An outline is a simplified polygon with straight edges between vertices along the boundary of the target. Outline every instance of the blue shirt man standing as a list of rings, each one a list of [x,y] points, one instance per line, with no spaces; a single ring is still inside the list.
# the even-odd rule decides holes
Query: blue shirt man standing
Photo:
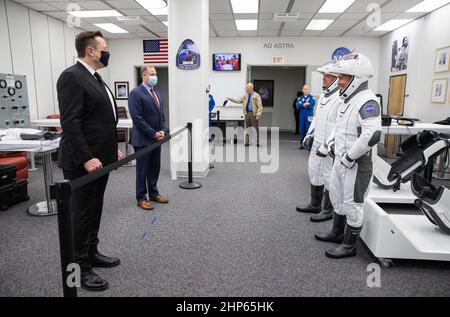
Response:
[[[314,97],[310,93],[310,88],[306,84],[303,88],[303,96],[299,97],[297,101],[296,107],[300,112],[299,118],[300,132],[300,149],[304,149],[302,144],[303,140],[307,133],[311,123],[308,118],[314,116],[314,111],[315,101]]]

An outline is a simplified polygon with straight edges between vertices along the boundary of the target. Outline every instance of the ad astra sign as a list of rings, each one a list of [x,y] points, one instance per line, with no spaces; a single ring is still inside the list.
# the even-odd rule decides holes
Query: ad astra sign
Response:
[[[263,48],[268,49],[293,49],[295,48],[294,43],[265,43],[263,47]]]

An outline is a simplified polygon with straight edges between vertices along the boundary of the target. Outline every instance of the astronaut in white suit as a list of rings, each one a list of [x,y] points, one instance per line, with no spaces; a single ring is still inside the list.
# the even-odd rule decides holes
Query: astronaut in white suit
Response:
[[[340,100],[339,95],[339,87],[337,83],[337,77],[329,72],[330,67],[337,62],[331,61],[318,68],[317,71],[323,74],[322,92],[317,104],[314,118],[306,136],[303,141],[304,148],[311,148],[308,165],[308,172],[311,185],[311,201],[307,206],[295,208],[299,212],[316,214],[310,217],[312,222],[322,222],[331,219],[333,214],[333,208],[329,196],[329,181],[333,164],[333,159],[331,156],[321,157],[316,154],[319,147],[324,144],[334,129],[337,113],[337,106]],[[323,200],[323,210],[322,207],[322,198]]]
[[[381,109],[378,99],[374,93],[368,89],[368,80],[373,77],[373,67],[369,59],[361,54],[350,54],[331,67],[330,71],[338,76],[338,84],[340,88],[341,101],[338,108],[338,115],[334,131],[325,143],[318,149],[317,154],[321,156],[328,155],[334,143],[335,160],[330,181],[330,197],[334,210],[333,228],[330,232],[323,234],[316,234],[315,238],[321,241],[337,243],[341,243],[337,248],[326,251],[326,256],[330,258],[342,258],[356,255],[356,244],[363,225],[363,209],[364,201],[369,189],[373,173],[373,163],[376,156],[376,147],[381,137]]]

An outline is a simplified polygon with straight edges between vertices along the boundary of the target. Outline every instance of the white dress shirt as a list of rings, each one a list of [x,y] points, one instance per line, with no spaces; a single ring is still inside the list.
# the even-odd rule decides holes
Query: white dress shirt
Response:
[[[114,105],[114,99],[109,90],[105,85],[104,88],[106,90],[107,94],[109,97],[111,104],[115,120],[117,117]],[[91,66],[79,59],[78,60],[94,77],[97,82],[97,79],[94,74],[96,73],[95,68],[94,70]]]

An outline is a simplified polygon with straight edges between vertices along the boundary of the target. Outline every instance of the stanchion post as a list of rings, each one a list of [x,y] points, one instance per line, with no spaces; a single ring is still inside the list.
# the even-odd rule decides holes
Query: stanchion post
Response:
[[[70,183],[67,179],[63,181],[59,181],[55,183],[56,198],[58,214],[57,213],[58,221],[58,225],[60,249],[61,265],[62,272],[63,292],[64,297],[77,297],[77,290],[75,286],[69,287],[67,279],[70,273],[67,269],[70,264],[74,263],[73,227],[72,223],[71,206],[71,188]]]
[[[201,183],[194,183],[193,180],[193,154],[192,127],[192,123],[188,121],[187,125],[188,133],[188,182],[184,182],[180,184],[180,188],[187,189],[197,189],[201,187]]]

